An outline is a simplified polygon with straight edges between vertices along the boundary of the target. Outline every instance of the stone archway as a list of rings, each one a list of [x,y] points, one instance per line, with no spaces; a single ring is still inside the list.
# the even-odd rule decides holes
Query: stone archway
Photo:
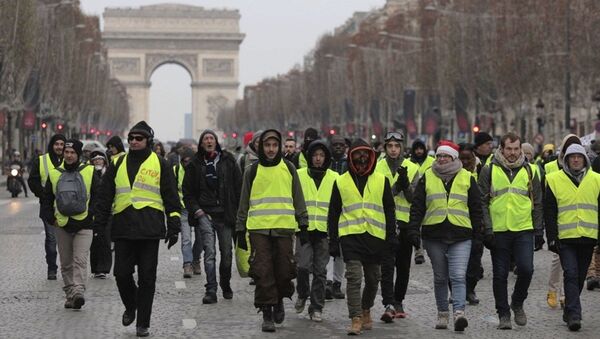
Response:
[[[190,74],[192,81],[192,105],[193,135],[195,139],[206,128],[214,128],[216,124],[216,115],[220,107],[233,105],[237,97],[239,70],[239,46],[245,36],[239,32],[239,12],[235,10],[210,10],[195,6],[171,4],[162,4],[132,8],[107,8],[103,14],[104,20],[103,42],[107,50],[112,76],[118,79],[126,86],[129,97],[130,111],[129,122],[133,124],[140,120],[147,120],[149,116],[149,101],[150,77],[157,68],[166,63],[174,63],[180,65]]]

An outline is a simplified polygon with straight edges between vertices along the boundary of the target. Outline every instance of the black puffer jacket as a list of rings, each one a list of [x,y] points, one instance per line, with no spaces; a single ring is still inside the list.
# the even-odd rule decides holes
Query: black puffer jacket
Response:
[[[216,190],[209,188],[206,180],[207,168],[205,157],[205,151],[200,147],[194,158],[185,169],[185,174],[182,185],[183,197],[184,204],[188,212],[188,218],[190,226],[198,226],[198,219],[194,218],[194,213],[199,209],[201,209],[213,218],[222,219],[228,227],[234,227],[236,220],[236,215],[239,203],[239,199],[242,183],[242,177],[234,156],[230,153],[222,150],[217,142],[217,152],[220,153],[216,165],[216,169],[218,181],[218,185]]]

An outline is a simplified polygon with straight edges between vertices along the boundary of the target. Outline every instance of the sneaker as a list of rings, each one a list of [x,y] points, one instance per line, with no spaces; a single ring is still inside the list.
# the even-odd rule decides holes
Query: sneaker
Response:
[[[478,305],[480,301],[477,297],[476,293],[473,290],[472,292],[468,292],[466,296],[466,300],[469,304],[470,305]]]
[[[386,305],[385,310],[382,316],[381,315],[381,320],[386,323],[392,323],[394,318],[395,318],[395,314],[396,312],[393,306],[394,305]]]
[[[85,304],[85,300],[83,294],[81,293],[77,293],[72,296],[73,305],[73,309],[81,309],[81,307]]]
[[[199,261],[194,261],[192,262],[192,266],[193,274],[196,275],[201,275],[202,271],[201,269],[201,265]]]
[[[557,293],[554,291],[548,291],[547,296],[547,303],[550,308],[557,308],[558,306],[558,302]]]
[[[94,278],[99,279],[105,279],[107,278],[107,274],[105,273],[95,273],[94,276]]]
[[[511,309],[513,310],[515,319],[515,323],[520,326],[525,326],[527,323],[527,319],[526,315],[522,306],[518,306],[511,305]]]
[[[468,322],[465,316],[464,311],[458,310],[454,312],[454,330],[458,332],[462,332],[468,326]]]
[[[215,292],[206,292],[205,296],[203,297],[202,302],[204,304],[212,304],[217,303],[217,297]]]
[[[192,264],[188,263],[185,263],[183,266],[183,272],[184,270],[183,277],[184,278],[192,278],[193,273],[193,269]]]
[[[591,291],[595,289],[596,288],[600,288],[600,282],[598,278],[594,277],[588,277],[586,280],[586,286],[587,290]]]
[[[311,320],[317,322],[322,322],[322,313],[319,311],[315,311],[309,314]]]
[[[425,263],[425,260],[423,255],[422,254],[420,255],[416,255],[414,259],[416,265],[420,265]]]
[[[57,280],[57,272],[55,271],[48,271],[47,276],[47,280]]]
[[[567,325],[570,331],[578,331],[581,327],[581,321],[578,319],[574,319],[570,318],[572,319],[568,319]]]
[[[278,303],[274,306],[273,307],[273,319],[276,324],[280,324],[284,322],[285,316],[285,311],[283,301],[283,299],[279,299]]]
[[[332,300],[334,299],[333,294],[333,283],[331,280],[327,280],[326,282],[325,297],[326,300]]]
[[[296,313],[301,314],[304,310],[306,304],[307,298],[302,298],[298,297],[294,307],[295,307],[295,309]]]
[[[362,320],[362,330],[371,330],[373,326],[373,323],[370,312],[370,309],[368,309],[362,311],[361,322]]]
[[[233,297],[233,292],[230,286],[223,286],[222,285],[221,290],[222,288],[223,298],[227,300],[231,300]]]
[[[442,312],[438,312],[437,317],[437,322],[435,326],[435,329],[447,329],[448,327],[449,317],[449,313],[448,311],[444,311]]]
[[[334,281],[332,287],[332,295],[334,299],[345,299],[345,295],[341,290],[341,282],[338,282]]]
[[[357,335],[361,334],[362,324],[362,320],[360,316],[355,316],[357,317],[353,317],[352,320],[351,326],[348,330],[347,334],[350,335]]]
[[[123,314],[122,317],[122,325],[124,326],[128,326],[131,324],[132,324],[135,319],[136,315],[135,309],[133,310],[128,310],[126,309]]]
[[[73,300],[71,298],[67,298],[64,304],[64,308],[67,309],[72,309],[73,307]]]
[[[499,324],[497,328],[497,329],[504,330],[511,330],[512,328],[512,326],[510,314],[509,315],[501,316],[499,316]]]
[[[262,332],[275,332],[276,330],[275,325],[273,321],[273,317],[272,306],[264,306],[261,308],[262,314],[263,312]]]
[[[403,306],[402,304],[398,304],[394,306],[395,312],[395,318],[406,318],[407,316],[406,312],[404,311]]]

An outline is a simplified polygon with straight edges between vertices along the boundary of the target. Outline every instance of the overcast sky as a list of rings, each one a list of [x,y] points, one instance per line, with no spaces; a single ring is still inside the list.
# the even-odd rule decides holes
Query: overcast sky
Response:
[[[258,82],[263,78],[286,72],[296,64],[301,64],[304,56],[313,48],[319,37],[345,22],[356,11],[366,11],[383,6],[386,0],[204,0],[200,1],[182,0],[178,1],[158,0],[81,0],[82,10],[88,14],[101,15],[105,7],[133,7],[161,3],[180,3],[201,6],[208,8],[222,8],[239,9],[241,16],[240,28],[246,37],[240,48],[240,79],[241,87]],[[176,140],[183,137],[183,113],[191,111],[191,92],[189,75],[182,67],[175,65],[164,65],[156,70],[151,79],[152,84],[150,96],[150,123],[154,128],[158,138],[162,140]]]

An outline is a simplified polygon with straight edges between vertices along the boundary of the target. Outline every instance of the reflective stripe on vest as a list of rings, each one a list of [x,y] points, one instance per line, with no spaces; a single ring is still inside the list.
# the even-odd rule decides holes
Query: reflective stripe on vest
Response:
[[[308,173],[308,168],[302,168],[297,171],[300,180],[309,218],[309,225],[308,230],[311,231],[318,230],[316,231],[327,233],[327,219],[333,186],[339,174],[331,170],[327,169],[318,188],[317,188],[315,183]]]
[[[89,204],[91,191],[91,185],[94,172],[94,166],[87,165],[78,169],[84,181],[86,187],[87,197],[86,205],[87,205],[86,211],[80,214],[73,216],[68,217],[61,214],[56,207],[56,200],[54,206],[54,215],[56,219],[57,223],[59,227],[64,227],[68,222],[70,218],[79,221],[86,219],[88,215]],[[48,177],[51,183],[53,192],[56,196],[56,187],[62,173],[56,168],[51,168]],[[64,166],[62,164],[58,167],[64,170]]]
[[[409,221],[410,207],[411,205],[405,197],[404,192],[401,192],[395,195],[394,199],[396,207],[395,215],[397,220],[407,222]],[[386,176],[386,177],[392,186],[396,183],[398,176],[397,172],[392,173],[391,169],[390,169],[386,159],[385,158],[380,160],[377,164],[376,171]],[[400,166],[405,166],[407,169],[408,179],[411,183],[417,174],[419,169],[419,166],[404,158]]]
[[[113,207],[113,213],[116,214],[121,212],[131,205],[138,210],[146,207],[150,207],[164,212],[164,207],[160,190],[161,168],[159,158],[153,151],[144,162],[140,166],[132,186],[130,182],[127,169],[127,154],[118,169],[115,178],[115,197]]]
[[[493,164],[490,167],[491,174],[490,195],[490,201],[489,208],[493,231],[496,232],[505,232],[507,231],[516,232],[528,230],[533,230],[532,213],[532,203],[529,194],[528,186],[529,182],[529,176],[525,167],[521,167],[511,182],[504,170],[497,165]]]
[[[442,180],[434,174],[431,169],[425,172],[426,207],[427,207],[426,213],[422,223],[424,226],[440,224],[447,218],[452,225],[468,228],[472,228],[471,223],[468,205],[468,191],[470,187],[472,177],[471,173],[462,168],[454,177],[449,195]]]
[[[256,175],[251,188],[248,215],[246,226],[248,230],[275,229],[288,229],[295,230],[297,226],[295,215],[295,209],[293,204],[292,181],[292,175],[284,161],[280,161],[278,165],[267,167],[258,164]]]
[[[586,172],[585,176],[578,187],[577,187],[563,170],[557,171],[552,173],[546,177],[547,184],[554,194],[558,205],[558,235],[559,239],[565,239],[587,237],[587,238],[598,239],[598,197],[600,193],[600,174],[595,173],[591,169]]]
[[[383,194],[385,187],[386,177],[382,174],[375,172],[369,176],[362,197],[350,173],[346,172],[337,179],[337,186],[340,192],[342,203],[342,212],[340,216],[338,227],[340,237],[355,234],[361,234],[367,232],[374,237],[385,240],[386,236],[386,223],[383,205]]]

